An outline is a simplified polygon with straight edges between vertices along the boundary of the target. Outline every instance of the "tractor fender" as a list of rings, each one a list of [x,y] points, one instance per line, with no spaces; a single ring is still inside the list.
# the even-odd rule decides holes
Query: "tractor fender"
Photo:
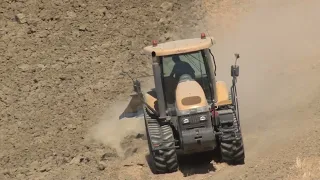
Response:
[[[144,99],[146,103],[147,104],[151,107],[149,108],[153,108],[151,109],[157,112],[159,112],[158,109],[159,111],[158,106],[158,101],[157,96],[155,90],[150,90],[152,91],[149,91],[145,93],[144,94]]]
[[[221,106],[228,105],[232,104],[232,102],[230,98],[229,97],[229,93],[226,83],[223,81],[217,81],[216,84],[217,103],[217,106]]]

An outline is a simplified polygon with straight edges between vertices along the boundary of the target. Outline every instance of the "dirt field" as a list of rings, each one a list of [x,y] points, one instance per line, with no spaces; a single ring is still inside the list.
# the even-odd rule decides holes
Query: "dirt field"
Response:
[[[318,80],[320,73],[320,24],[317,19],[320,15],[318,8],[320,4],[317,0],[300,1],[296,0],[270,0],[208,1],[176,0],[168,2],[157,0],[145,1],[139,0],[135,1],[61,0],[48,1],[22,0],[2,0],[0,4],[0,113],[0,179],[117,179],[121,180],[174,179],[233,179],[274,179],[303,180],[320,179],[319,169],[320,165],[319,141],[320,93]],[[209,164],[182,162],[179,172],[163,175],[152,175],[145,157],[148,151],[144,135],[143,122],[139,119],[118,121],[117,118],[126,105],[128,97],[132,89],[130,79],[120,74],[121,70],[132,71],[132,76],[148,76],[151,72],[150,60],[142,52],[142,47],[150,44],[153,39],[162,41],[199,36],[200,32],[205,32],[217,38],[217,44],[213,51],[217,60],[218,70],[218,78],[231,83],[230,66],[233,62],[233,53],[240,52],[240,77],[238,83],[241,119],[246,151],[246,165],[231,167],[224,164],[218,164],[213,161]],[[152,86],[147,78],[142,78],[145,87]]]

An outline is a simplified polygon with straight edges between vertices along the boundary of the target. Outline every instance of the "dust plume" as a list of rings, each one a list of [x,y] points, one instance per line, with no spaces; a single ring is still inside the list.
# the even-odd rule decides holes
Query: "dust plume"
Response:
[[[144,122],[143,118],[127,118],[119,120],[119,117],[124,110],[128,104],[129,100],[127,101],[120,101],[116,102],[107,109],[105,113],[101,117],[99,123],[92,128],[89,135],[91,139],[110,147],[116,149],[119,156],[124,156],[124,150],[121,146],[121,143],[124,138],[129,135],[135,135],[139,133],[145,133],[144,126]]]
[[[90,129],[89,135],[89,139],[103,144],[112,148],[116,149],[119,156],[123,156],[125,151],[121,145],[121,144],[125,137],[132,135],[145,134],[145,125],[143,117],[131,118],[123,118],[119,121],[119,117],[124,111],[128,105],[131,99],[131,97],[124,100],[120,100],[115,102],[110,106],[107,109],[103,115],[99,119],[99,123]],[[141,88],[142,92],[145,92],[153,88],[154,88],[153,77],[149,77],[145,78],[138,78],[141,83]]]
[[[308,1],[256,1],[250,7],[250,11],[241,14],[241,16],[230,16],[220,17],[218,13],[210,14],[210,9],[207,9],[209,15],[206,19],[207,26],[210,32],[216,39],[217,43],[212,49],[215,54],[218,69],[217,72],[218,79],[226,81],[229,85],[231,84],[230,65],[234,63],[233,53],[240,53],[240,58],[238,62],[240,66],[240,75],[238,79],[238,90],[239,100],[243,123],[249,125],[261,123],[264,125],[270,124],[270,121],[264,121],[262,117],[278,114],[284,111],[295,107],[301,105],[309,100],[318,88],[317,84],[312,82],[317,81],[315,74],[314,68],[319,65],[318,57],[319,57],[318,49],[320,46],[320,40],[318,34],[320,26],[316,18],[320,15],[318,9],[319,1],[312,0]],[[220,28],[216,29],[215,19],[220,19],[221,24]],[[213,34],[211,29],[215,30]],[[208,0],[207,4],[211,4]]]

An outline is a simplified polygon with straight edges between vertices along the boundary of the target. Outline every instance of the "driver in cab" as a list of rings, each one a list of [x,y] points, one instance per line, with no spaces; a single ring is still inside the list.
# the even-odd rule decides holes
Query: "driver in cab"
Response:
[[[170,77],[174,77],[175,79],[179,80],[182,75],[186,74],[190,75],[194,80],[195,76],[195,72],[193,68],[191,67],[189,63],[180,60],[179,56],[173,56],[172,59],[173,60],[175,64],[172,71],[170,75]]]

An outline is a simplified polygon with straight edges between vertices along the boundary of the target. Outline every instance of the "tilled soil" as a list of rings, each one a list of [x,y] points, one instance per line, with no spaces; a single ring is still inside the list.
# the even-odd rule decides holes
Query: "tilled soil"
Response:
[[[174,38],[173,33],[177,32],[183,36],[191,30],[196,19],[201,17],[201,11],[194,12],[200,4],[192,1],[179,1],[165,2],[156,0],[148,1],[117,1],[113,0],[103,1],[88,1],[84,0],[72,1],[65,0],[45,1],[17,1],[5,0],[0,2],[0,28],[1,40],[0,44],[1,76],[0,107],[1,111],[0,132],[1,141],[0,156],[1,178],[23,179],[27,177],[33,179],[38,177],[59,179],[67,176],[76,177],[91,177],[90,172],[96,170],[101,156],[106,153],[113,152],[110,148],[102,145],[86,144],[84,140],[90,128],[97,123],[97,116],[104,112],[106,107],[123,96],[128,96],[132,89],[131,82],[129,78],[120,74],[122,70],[131,71],[132,76],[150,75],[150,60],[141,51],[143,47],[150,44],[152,40],[156,39],[160,42]],[[64,169],[65,174],[54,171],[60,167]],[[75,166],[69,168],[71,162]],[[82,162],[84,166],[77,166]],[[72,173],[74,168],[77,173]]]
[[[204,1],[178,0],[165,2],[157,0],[146,1],[84,0],[24,1],[2,0],[0,4],[0,81],[0,116],[0,179],[119,179],[124,180],[149,179],[316,179],[320,176],[313,166],[318,166],[319,153],[318,132],[319,102],[317,77],[319,77],[319,40],[317,33],[320,27],[316,20],[319,14],[315,8],[320,4],[315,0],[302,2],[289,0],[279,1],[250,0],[236,1]],[[240,68],[239,91],[247,160],[244,166],[230,167],[224,164],[187,162],[182,163],[178,172],[164,175],[153,175],[148,167],[147,158],[148,151],[144,135],[143,122],[138,119],[118,121],[117,118],[123,109],[132,89],[130,78],[121,74],[122,69],[135,77],[152,74],[150,60],[141,50],[153,40],[164,41],[198,36],[202,31],[217,37],[217,45],[215,50],[218,67],[218,78],[230,82],[229,68],[233,61],[232,56],[235,51],[240,53]]]

